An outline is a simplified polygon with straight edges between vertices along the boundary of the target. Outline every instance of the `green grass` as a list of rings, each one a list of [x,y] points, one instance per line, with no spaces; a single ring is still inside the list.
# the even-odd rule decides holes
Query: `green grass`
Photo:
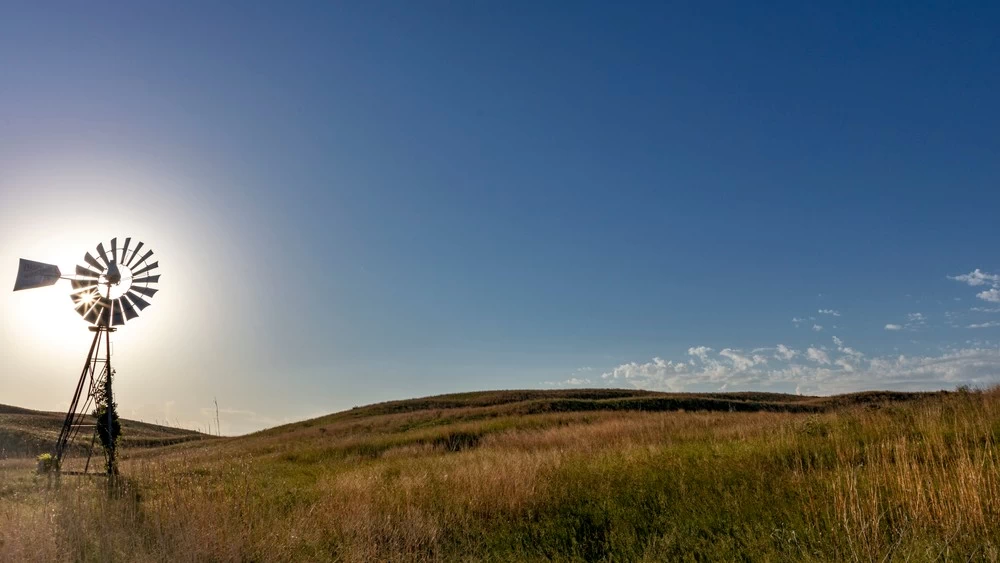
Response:
[[[186,443],[142,452],[123,461],[123,479],[109,490],[101,479],[69,477],[56,480],[32,474],[30,460],[0,462],[0,521],[14,524],[0,527],[0,560],[181,561],[466,561],[997,560],[1000,555],[1000,473],[996,448],[1000,433],[1000,391],[921,394],[872,393],[826,398],[757,394],[670,395],[641,392],[595,390],[564,392],[503,392],[454,395],[374,405],[238,438]]]

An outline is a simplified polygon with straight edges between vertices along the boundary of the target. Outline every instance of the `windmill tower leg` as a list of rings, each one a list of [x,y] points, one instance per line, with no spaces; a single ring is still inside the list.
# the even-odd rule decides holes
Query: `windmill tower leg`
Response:
[[[111,364],[110,332],[115,329],[105,326],[104,330],[106,341],[105,351],[106,359],[105,395],[107,403],[106,408],[106,413],[107,419],[106,426],[109,437],[107,447],[108,464],[107,469],[109,476],[117,474],[116,451],[116,434],[114,430],[114,421],[112,417],[115,412],[112,390],[113,371]]]
[[[62,428],[56,443],[55,456],[57,461],[56,466],[59,467],[66,450],[69,440],[73,432],[73,427],[76,421],[78,415],[77,410],[79,406],[79,402],[89,374],[91,374],[93,361],[95,352],[99,347],[101,331],[94,331],[95,335],[90,348],[73,397]]]

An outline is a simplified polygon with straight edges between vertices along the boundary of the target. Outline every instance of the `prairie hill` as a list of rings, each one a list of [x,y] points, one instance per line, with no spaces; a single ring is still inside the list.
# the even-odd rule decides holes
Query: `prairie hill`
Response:
[[[823,397],[757,392],[707,393],[673,393],[619,389],[575,389],[571,390],[509,390],[460,393],[378,403],[299,422],[282,425],[240,437],[204,444],[214,451],[216,445],[231,452],[255,455],[284,454],[290,461],[322,452],[322,456],[373,458],[395,448],[411,446],[436,448],[454,451],[476,446],[483,437],[509,430],[574,425],[618,414],[668,412],[719,412],[752,413],[756,412],[816,414],[854,407],[877,408],[888,403],[902,403],[944,395],[949,392],[918,393],[874,391]]]
[[[574,389],[570,390],[507,390],[468,392],[378,403],[299,422],[291,423],[260,431],[249,436],[277,435],[303,429],[361,421],[396,415],[424,414],[436,419],[445,418],[440,423],[514,416],[566,412],[625,411],[665,412],[672,411],[763,412],[819,413],[843,407],[873,405],[916,400],[949,392],[915,392],[871,391],[829,396],[811,396],[761,392],[676,393],[621,389]]]
[[[531,426],[548,415],[567,415],[559,420],[616,412],[659,412],[682,411],[820,413],[846,407],[905,402],[946,393],[915,393],[876,391],[821,397],[759,392],[703,393],[673,393],[619,389],[575,389],[571,390],[507,390],[460,393],[378,403],[299,422],[279,426],[241,437],[220,439],[195,431],[127,420],[123,420],[123,447],[133,452],[189,442],[191,446],[221,447],[228,443],[232,450],[258,454],[275,451],[275,444],[281,442],[280,450],[329,446],[338,443],[364,442],[367,455],[374,455],[403,443],[425,443],[451,449],[461,448],[485,435],[515,427]],[[33,456],[50,450],[62,426],[64,413],[38,411],[0,404],[0,457]],[[89,446],[89,434],[77,439],[74,447],[79,451]],[[383,446],[373,446],[369,438],[382,437]]]
[[[433,561],[930,560],[947,553],[963,560],[1000,552],[1000,455],[1000,387],[991,390],[930,393],[863,393],[826,398],[765,394],[673,394],[615,390],[504,391],[458,394],[376,404],[234,438],[195,440],[169,447],[131,450],[124,458],[116,495],[107,495],[102,479],[63,479],[61,487],[46,489],[27,460],[0,461],[0,516],[11,524],[0,527],[0,560],[114,560],[123,554],[140,561]]]
[[[59,434],[65,417],[65,413],[38,411],[12,406],[0,404],[0,458],[32,456],[51,450]],[[195,440],[207,439],[213,437],[191,430],[168,427],[123,419],[123,446],[127,448],[151,448]],[[89,447],[93,433],[84,429],[73,445],[79,451]],[[93,417],[89,417],[87,423],[93,423]]]

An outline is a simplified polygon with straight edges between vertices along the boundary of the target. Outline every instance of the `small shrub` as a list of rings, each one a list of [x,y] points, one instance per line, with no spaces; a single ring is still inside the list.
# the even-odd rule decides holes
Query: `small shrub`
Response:
[[[37,458],[37,469],[38,473],[48,473],[59,469],[58,460],[51,453],[42,453]]]

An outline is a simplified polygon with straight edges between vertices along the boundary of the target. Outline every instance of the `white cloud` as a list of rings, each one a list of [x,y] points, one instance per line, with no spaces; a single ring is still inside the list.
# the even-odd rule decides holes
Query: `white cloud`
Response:
[[[796,361],[796,354],[779,362],[777,355],[768,364],[758,363],[751,357],[728,348],[725,355],[705,353],[705,360],[692,365],[655,358],[646,364],[630,363],[620,365],[603,376],[609,383],[618,382],[641,388],[680,391],[701,391],[725,389],[765,389],[812,394],[838,393],[870,389],[929,390],[965,385],[984,386],[1000,382],[1000,351],[995,347],[974,347],[952,350],[936,356],[890,356],[869,358],[845,346],[841,346],[840,355],[833,359],[824,349],[813,347],[807,349],[804,362]],[[786,346],[779,345],[776,350],[789,350]],[[734,361],[733,355],[742,359]]]
[[[850,347],[845,346],[841,348],[840,347],[839,351],[844,354],[851,357],[856,358],[860,358],[864,356],[864,354]]]
[[[1000,327],[1000,322],[994,321],[987,322],[967,325],[967,328],[974,329],[983,328],[987,328]]]
[[[818,324],[814,324],[812,327],[812,330],[818,332],[822,331],[824,327],[823,326]]]
[[[1000,307],[972,307],[970,310],[975,312],[990,313],[1000,313]]]
[[[843,341],[838,337],[833,335],[832,339],[836,346],[839,348],[843,346]]]
[[[821,309],[817,311],[820,314],[833,315],[831,316],[838,317],[842,314],[838,311],[830,309]]]
[[[807,320],[803,318],[793,317],[791,322],[797,327],[798,326],[802,323],[806,321]]]
[[[994,287],[992,289],[978,293],[977,296],[978,298],[989,302],[1000,303],[1000,289]]]
[[[688,349],[687,353],[691,356],[697,357],[704,363],[707,359],[707,354],[712,351],[712,348],[701,346],[697,347],[692,347]]]
[[[619,365],[610,372],[605,373],[601,376],[606,380],[624,380],[636,387],[643,388],[673,388],[672,382],[676,380],[682,375],[689,372],[690,366],[683,362],[666,361],[655,356],[651,362],[640,364],[635,362]]]
[[[812,361],[821,364],[830,364],[830,360],[828,354],[824,351],[820,349],[812,347],[808,347],[806,354],[807,358]]]
[[[846,372],[853,373],[856,369],[853,363],[849,359],[845,358],[840,358],[835,360],[834,364],[838,366]]]
[[[904,328],[900,325],[897,324],[893,324],[889,323],[891,324],[886,324],[884,328],[885,330],[894,331],[898,331]]]
[[[790,360],[797,356],[799,352],[788,347],[783,344],[778,344],[776,348],[775,357],[777,359],[783,360],[785,361]]]
[[[563,381],[547,381],[543,382],[544,385],[551,386],[572,386],[587,385],[592,383],[591,379],[585,378],[572,377]]]
[[[973,271],[969,273],[956,276],[947,276],[949,279],[966,283],[971,286],[980,286],[989,284],[995,287],[1000,285],[1000,275],[986,273],[977,268]]]
[[[977,293],[976,297],[987,302],[1000,303],[1000,275],[983,272],[976,268],[972,273],[955,276],[948,276],[948,278],[954,280],[966,283],[970,286],[978,287],[986,285],[992,286],[991,288]]]
[[[747,356],[742,354],[738,351],[727,348],[719,352],[719,355],[730,360],[732,366],[738,370],[744,370],[759,364],[766,364],[767,360],[762,356],[755,354],[751,356]]]
[[[922,324],[926,322],[926,316],[922,313],[918,312],[916,313],[909,313],[907,316],[908,322]]]

